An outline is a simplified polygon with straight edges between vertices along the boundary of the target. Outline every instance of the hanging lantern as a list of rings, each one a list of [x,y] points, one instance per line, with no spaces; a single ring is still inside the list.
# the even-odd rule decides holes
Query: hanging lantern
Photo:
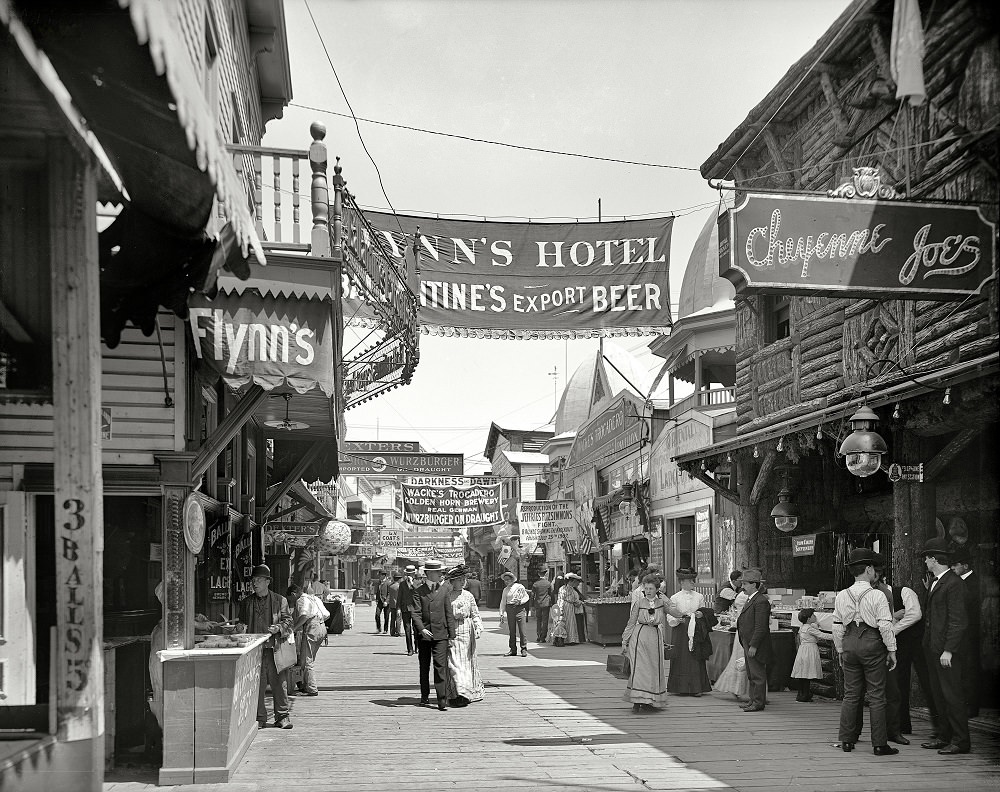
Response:
[[[318,550],[323,554],[330,555],[338,555],[344,553],[349,547],[351,543],[351,528],[342,522],[330,520],[321,530],[317,539]]]
[[[853,431],[842,443],[839,450],[840,455],[846,457],[846,462],[849,472],[858,477],[868,477],[880,469],[882,456],[887,453],[888,449],[884,439],[873,429],[879,418],[867,405],[863,405],[850,419]]]

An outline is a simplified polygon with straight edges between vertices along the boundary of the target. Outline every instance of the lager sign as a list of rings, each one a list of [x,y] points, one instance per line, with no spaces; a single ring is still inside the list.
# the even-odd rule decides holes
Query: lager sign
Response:
[[[939,301],[961,299],[978,292],[996,272],[996,225],[976,207],[895,200],[870,200],[747,192],[737,206],[719,218],[720,273],[739,290],[877,298],[906,298]],[[877,174],[857,174],[854,183],[833,192],[844,195],[884,195],[887,188],[879,187]]]

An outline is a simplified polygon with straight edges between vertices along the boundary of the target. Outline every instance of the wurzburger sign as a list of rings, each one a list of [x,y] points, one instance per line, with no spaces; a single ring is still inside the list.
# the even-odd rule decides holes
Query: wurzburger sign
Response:
[[[739,289],[806,294],[833,292],[844,296],[951,300],[977,293],[996,272],[996,227],[976,207],[942,204],[793,195],[748,193],[744,193],[740,204],[719,218],[720,273]]]
[[[417,294],[417,311],[422,331],[438,334],[497,338],[560,338],[660,333],[671,325],[668,273],[672,217],[628,221],[589,223],[506,223],[364,213],[397,261],[416,253],[420,278]],[[361,308],[363,292],[347,284],[348,316],[352,300]]]

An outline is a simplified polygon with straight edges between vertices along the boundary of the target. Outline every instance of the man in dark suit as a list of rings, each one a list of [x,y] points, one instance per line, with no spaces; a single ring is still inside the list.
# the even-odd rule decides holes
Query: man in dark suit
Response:
[[[451,590],[450,585],[442,580],[444,572],[442,562],[431,560],[425,563],[424,568],[427,580],[414,590],[410,613],[417,636],[420,673],[421,705],[430,707],[430,667],[433,660],[435,689],[438,709],[443,711],[447,709],[448,652],[450,643],[456,638],[456,621],[447,597]]]
[[[771,648],[769,624],[771,609],[767,596],[762,593],[763,579],[760,570],[750,569],[743,574],[744,589],[749,597],[737,620],[738,637],[745,652],[747,674],[749,681],[749,702],[741,707],[745,712],[756,712],[764,709],[766,702],[767,679],[766,666],[770,660]]]
[[[970,753],[971,745],[968,724],[968,714],[962,680],[962,652],[968,624],[966,612],[964,585],[961,578],[950,569],[952,552],[945,540],[931,539],[925,543],[920,553],[928,570],[935,576],[928,593],[924,616],[925,628],[923,644],[930,674],[931,691],[938,711],[938,718],[934,725],[935,738],[921,746],[945,755]]]
[[[473,597],[477,605],[478,606],[482,597],[482,584],[477,576],[470,575],[467,579],[465,588]]]
[[[955,551],[951,565],[952,571],[962,579],[964,586],[966,613],[968,624],[961,655],[962,665],[963,684],[969,717],[977,717],[979,713],[981,666],[980,660],[981,646],[981,614],[982,599],[979,587],[979,578],[973,569],[971,556],[965,547]]]
[[[414,599],[413,592],[415,588],[414,577],[416,570],[415,565],[407,565],[404,569],[403,578],[398,585],[397,604],[406,641],[407,655],[411,657],[414,653],[413,632],[410,609]]]

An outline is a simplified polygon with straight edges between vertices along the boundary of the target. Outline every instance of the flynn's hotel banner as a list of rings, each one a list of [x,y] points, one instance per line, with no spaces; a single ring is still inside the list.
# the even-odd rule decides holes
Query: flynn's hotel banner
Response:
[[[673,217],[611,222],[565,223],[487,222],[398,215],[365,212],[397,260],[407,257],[411,269],[415,250],[420,281],[417,290],[419,320],[422,332],[439,335],[503,339],[564,338],[660,334],[671,326],[669,284],[669,254]],[[361,307],[358,290],[348,283],[345,289],[347,317]],[[355,325],[369,321],[363,308]]]

